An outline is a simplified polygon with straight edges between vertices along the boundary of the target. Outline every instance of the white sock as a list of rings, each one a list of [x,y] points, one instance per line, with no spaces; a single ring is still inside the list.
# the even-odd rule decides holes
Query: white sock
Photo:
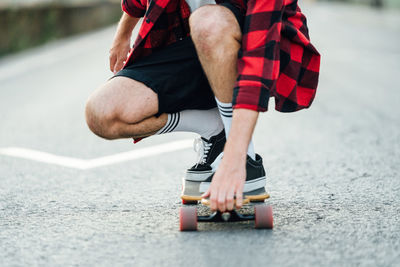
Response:
[[[220,102],[216,97],[217,106],[219,110],[225,130],[226,137],[228,137],[232,122],[232,115],[233,111],[232,104],[230,103],[226,103]],[[254,161],[255,159],[255,154],[254,147],[252,139],[251,139],[248,147],[248,151],[247,153]]]
[[[206,110],[186,110],[176,113],[168,114],[168,119],[166,125],[159,130],[156,134],[163,134],[171,132],[193,132],[197,133],[203,137],[209,139],[213,136],[217,135],[223,130],[224,126],[222,122],[217,108]]]

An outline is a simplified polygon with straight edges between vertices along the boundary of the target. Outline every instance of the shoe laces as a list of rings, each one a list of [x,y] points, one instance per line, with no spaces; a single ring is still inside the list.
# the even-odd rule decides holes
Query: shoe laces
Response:
[[[196,165],[196,167],[201,164],[205,164],[207,162],[207,158],[209,154],[212,145],[213,144],[205,141],[201,138],[196,138],[194,141],[194,149],[197,153],[198,157]]]

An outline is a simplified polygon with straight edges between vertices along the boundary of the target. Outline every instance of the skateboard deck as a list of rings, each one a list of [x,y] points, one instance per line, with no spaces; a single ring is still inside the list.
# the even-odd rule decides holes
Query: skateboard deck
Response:
[[[270,197],[269,196],[268,194],[264,195],[260,195],[250,196],[254,198],[250,199],[249,197],[243,197],[242,206],[247,205],[251,203],[252,202],[260,202]],[[201,199],[200,203],[203,205],[210,207],[210,201],[207,197],[207,199]],[[236,205],[236,198],[234,201],[234,205]]]
[[[200,182],[188,181],[184,179],[183,178],[182,185],[183,183],[181,197],[183,204],[194,204],[198,201],[202,201],[202,196],[201,198],[202,193],[199,192]],[[263,201],[268,198],[269,198],[269,194],[265,191],[265,188],[260,188],[262,189],[255,190],[251,192],[245,193],[243,194],[243,198],[244,202],[247,198],[247,201],[254,202],[258,202]]]

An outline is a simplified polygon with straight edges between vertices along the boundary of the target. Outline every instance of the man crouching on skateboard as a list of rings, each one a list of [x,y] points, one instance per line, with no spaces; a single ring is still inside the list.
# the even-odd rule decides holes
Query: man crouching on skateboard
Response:
[[[233,209],[235,196],[237,208],[241,207],[243,194],[252,192],[264,187],[266,180],[261,157],[255,154],[251,138],[259,112],[267,110],[269,97],[275,97],[276,109],[282,112],[291,112],[309,107],[314,97],[317,84],[320,58],[318,53],[309,41],[305,19],[297,4],[297,0],[240,0],[218,1],[218,5],[208,5],[200,7],[190,16],[189,5],[192,11],[201,3],[195,0],[182,1],[167,0],[151,1],[147,7],[147,0],[123,0],[122,7],[127,14],[123,15],[111,51],[111,68],[117,75],[92,95],[87,104],[86,115],[88,124],[92,131],[105,138],[111,139],[129,137],[138,138],[175,131],[189,131],[199,133],[202,137],[202,156],[199,162],[187,171],[185,179],[200,183],[199,188],[204,197],[210,197],[211,209],[223,211]],[[144,21],[137,40],[122,70],[123,62],[129,49],[129,36],[139,17],[144,15]],[[197,54],[211,86],[212,92],[198,62]],[[197,53],[193,48],[189,32],[195,45]],[[222,149],[225,154],[219,164]]]
[[[261,157],[254,154],[254,148],[251,140],[259,112],[267,110],[269,97],[275,97],[276,110],[283,112],[293,112],[310,106],[314,98],[318,82],[320,55],[310,42],[305,18],[297,4],[297,0],[232,0],[229,6],[210,5],[199,8],[190,17],[191,34],[203,68],[212,87],[225,128],[227,139],[222,160],[214,176],[205,182],[212,182],[203,197],[209,197],[211,209],[223,211],[233,209],[235,196],[237,209],[242,206],[242,197],[248,183],[250,187],[253,177],[251,172],[256,170],[254,163],[261,161]]]

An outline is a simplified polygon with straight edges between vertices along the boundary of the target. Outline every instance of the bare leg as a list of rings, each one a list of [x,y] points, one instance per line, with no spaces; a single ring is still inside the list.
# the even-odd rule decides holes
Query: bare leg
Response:
[[[158,98],[156,93],[142,83],[136,81],[125,77],[115,77],[94,92],[90,97],[86,105],[86,120],[89,127],[93,132],[101,137],[108,139],[127,138],[131,137],[135,138],[147,136],[154,134],[166,124],[168,115],[164,114],[158,117],[153,116],[158,112]]]
[[[218,106],[225,129],[226,135],[229,139],[229,134],[232,122],[233,113],[232,106],[233,89],[237,78],[237,64],[238,52],[241,46],[242,35],[240,27],[234,14],[226,7],[215,5],[209,5],[197,9],[190,17],[190,21],[191,35],[195,45],[200,61],[207,76],[213,91],[217,99]],[[255,155],[253,142],[251,140],[248,149],[248,155],[255,160]]]
[[[240,48],[242,35],[240,27],[235,17],[229,9],[225,7],[216,5],[207,5],[196,10],[190,17],[190,23],[191,35],[200,59],[203,68],[208,78],[213,91],[217,99],[222,102],[227,103],[232,103],[233,89],[237,76],[237,60],[238,52]]]

